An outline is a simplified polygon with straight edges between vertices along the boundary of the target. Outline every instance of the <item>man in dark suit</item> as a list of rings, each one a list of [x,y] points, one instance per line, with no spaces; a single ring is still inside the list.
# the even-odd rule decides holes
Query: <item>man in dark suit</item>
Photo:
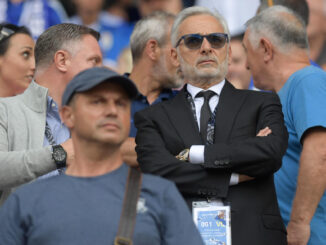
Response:
[[[284,123],[280,102],[276,94],[236,89],[225,79],[231,52],[227,25],[220,15],[202,7],[193,7],[184,10],[178,15],[172,27],[171,38],[174,47],[171,52],[173,62],[180,67],[186,85],[175,98],[148,108],[135,114],[135,122],[138,132],[136,137],[138,160],[142,171],[162,176],[174,181],[190,207],[199,201],[216,202],[231,206],[231,220],[232,244],[269,245],[286,245],[286,232],[280,216],[274,189],[273,174],[280,168],[282,157],[286,149],[288,136]]]

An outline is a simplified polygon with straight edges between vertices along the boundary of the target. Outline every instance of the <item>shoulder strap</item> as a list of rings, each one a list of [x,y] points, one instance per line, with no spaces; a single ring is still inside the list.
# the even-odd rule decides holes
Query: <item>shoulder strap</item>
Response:
[[[127,180],[123,204],[122,211],[120,218],[120,220],[118,232],[115,238],[114,245],[132,245],[132,238],[136,219],[136,215],[138,199],[140,193],[142,180],[142,176],[141,172],[134,168],[129,167],[128,179]]]

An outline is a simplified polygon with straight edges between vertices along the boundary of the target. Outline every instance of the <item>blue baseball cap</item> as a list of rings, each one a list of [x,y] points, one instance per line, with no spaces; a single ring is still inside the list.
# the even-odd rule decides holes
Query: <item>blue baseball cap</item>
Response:
[[[130,99],[134,99],[138,95],[138,91],[134,83],[130,79],[125,76],[119,74],[105,67],[95,67],[93,68],[87,69],[81,72],[74,77],[68,84],[64,92],[62,99],[62,106],[67,105],[75,93],[80,92],[85,92],[91,89],[104,82],[108,82],[118,84],[125,90],[128,95]]]

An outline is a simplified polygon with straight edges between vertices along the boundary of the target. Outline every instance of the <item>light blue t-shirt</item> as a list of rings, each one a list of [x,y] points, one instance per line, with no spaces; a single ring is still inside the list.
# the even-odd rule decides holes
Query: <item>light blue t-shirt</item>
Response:
[[[123,164],[120,168],[104,175],[93,177],[72,177],[64,174],[25,185],[12,194],[0,209],[0,245],[56,245],[60,244],[75,245],[112,245],[117,232],[122,208],[125,188],[128,172],[128,166]],[[133,239],[133,245],[204,245],[200,235],[195,226],[188,207],[178,191],[174,183],[159,177],[143,174],[142,185],[140,196],[137,207],[137,214]]]
[[[318,126],[326,128],[326,72],[319,68],[308,66],[292,74],[281,90],[278,93],[282,104],[285,122],[289,135],[288,148],[283,158],[283,163],[281,168],[275,175],[275,186],[281,214],[286,225],[288,224],[290,217],[292,204],[295,194],[297,183],[297,179],[299,167],[299,163],[302,147],[300,140],[307,129]],[[308,245],[317,245],[326,244],[326,193],[324,193],[311,223],[311,237]]]

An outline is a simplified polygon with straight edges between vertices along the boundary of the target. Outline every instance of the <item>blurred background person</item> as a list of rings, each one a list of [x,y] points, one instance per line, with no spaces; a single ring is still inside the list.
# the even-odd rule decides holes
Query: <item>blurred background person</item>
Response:
[[[132,61],[132,57],[130,47],[127,47],[121,52],[118,58],[117,64],[117,68],[116,71],[121,74],[128,73],[130,73],[132,69],[133,66]]]
[[[60,8],[60,3],[56,0],[0,0],[0,22],[6,22],[20,26],[24,25],[30,30],[34,39],[37,39],[39,35],[49,27],[60,23],[65,21],[64,17],[65,15],[62,6]]]
[[[230,44],[232,52],[231,59],[228,70],[228,73],[226,77],[231,84],[234,86],[238,89],[251,89],[253,85],[251,83],[251,74],[249,70],[247,69],[246,64],[246,53],[242,45],[243,34],[240,34],[235,36],[231,38]]]
[[[136,3],[137,0],[106,0],[105,3],[104,7],[107,12],[111,15],[121,18],[126,21],[132,23],[136,22],[137,21],[141,18],[139,14],[138,7]]]
[[[222,0],[196,0],[195,4],[199,6],[203,6],[208,8],[212,10],[217,10],[226,20],[228,24],[230,30],[231,36],[237,35],[245,31],[245,22],[250,18],[254,16],[260,3],[259,0],[227,0],[228,1]]]
[[[161,11],[156,11],[138,22],[131,37],[131,50],[133,63],[133,67],[129,77],[136,85],[139,92],[138,97],[132,102],[132,119],[136,112],[145,108],[152,104],[155,104],[174,97],[176,92],[171,90],[174,88],[179,88],[182,84],[180,84],[180,79],[177,79],[177,67],[172,64],[170,57],[172,46],[170,38],[170,34],[175,15]],[[130,132],[130,137],[135,137],[137,130],[132,121]]]
[[[152,14],[159,11],[176,15],[177,14],[183,9],[183,1],[181,0],[136,0],[135,3],[137,4],[139,16],[140,18],[144,18],[151,15]],[[130,64],[130,58],[132,57],[130,49],[125,49],[121,55],[122,56],[118,58],[119,62],[117,69],[118,72],[123,73],[129,73],[132,68],[132,64]],[[122,2],[130,2],[130,0],[122,0]]]
[[[170,38],[170,34],[175,15],[161,11],[156,11],[137,22],[131,37],[131,48],[133,67],[129,77],[135,84],[139,92],[136,98],[132,101],[131,110],[131,120],[129,137],[122,146],[122,152],[125,160],[129,165],[137,166],[137,156],[135,150],[135,138],[137,131],[133,120],[135,113],[157,103],[171,99],[176,95],[177,91],[171,89],[181,87],[183,81],[177,78],[177,67],[173,65],[170,59],[170,55],[172,46]]]
[[[309,42],[310,52],[310,58],[325,70],[326,70],[326,24],[325,26],[326,20],[326,0],[307,0],[309,7],[309,23],[307,27],[307,33]]]
[[[24,26],[20,27],[10,24],[0,24],[0,97],[7,97],[16,95],[22,93],[29,85],[33,78],[35,69],[34,50],[34,42],[28,29]]]
[[[138,0],[138,8],[141,16],[144,17],[156,11],[163,11],[168,12],[174,14],[178,14],[183,8],[183,4],[182,0]]]
[[[119,16],[130,22],[134,22],[139,20],[143,17],[147,16],[156,11],[163,11],[175,14],[179,13],[183,7],[183,0],[106,0],[106,8],[109,13],[114,15]]]
[[[105,0],[72,0],[76,9],[76,15],[70,18],[69,22],[76,24],[85,25],[101,33],[101,35],[99,43],[103,54],[103,64],[112,68],[117,68],[117,62],[120,54],[125,48],[129,46],[129,41],[133,28],[133,24],[129,23],[122,18],[116,15],[109,14],[108,12],[103,10]]]

